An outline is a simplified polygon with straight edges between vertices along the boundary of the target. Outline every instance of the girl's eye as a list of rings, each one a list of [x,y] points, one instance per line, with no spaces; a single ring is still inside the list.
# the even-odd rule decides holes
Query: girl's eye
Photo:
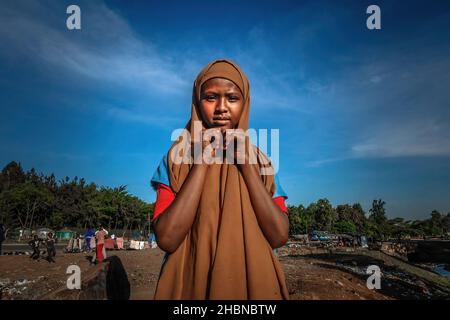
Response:
[[[229,98],[229,101],[234,102],[238,101],[238,97],[232,96]]]
[[[205,98],[209,101],[211,101],[215,100],[215,96],[211,95],[212,96],[208,96]]]

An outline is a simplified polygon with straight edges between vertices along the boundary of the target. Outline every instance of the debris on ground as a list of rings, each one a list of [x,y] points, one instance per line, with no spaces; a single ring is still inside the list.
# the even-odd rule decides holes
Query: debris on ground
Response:
[[[338,252],[329,248],[313,248],[296,244],[291,244],[279,249],[277,254],[285,272],[290,298],[294,300],[377,300],[404,299],[450,299],[450,291],[444,286],[431,280],[444,278],[429,270],[422,268],[418,274],[417,269],[405,270],[395,265],[390,261],[384,261],[371,251],[360,252],[343,248]],[[1,257],[0,270],[0,299],[79,299],[96,297],[101,300],[103,296],[80,292],[80,290],[67,290],[66,283],[68,276],[67,267],[74,264],[80,267],[82,279],[95,278],[102,269],[102,265],[91,265],[89,255],[82,253],[74,253],[68,254],[57,252],[56,263],[50,265],[46,260],[36,261],[25,255],[13,255]],[[131,299],[152,299],[157,282],[164,252],[158,249],[108,251],[108,256],[116,255],[121,261],[126,271],[131,287]],[[380,290],[370,290],[366,283],[368,276],[366,272],[369,265],[378,265],[382,273]],[[420,272],[428,276],[423,278]]]

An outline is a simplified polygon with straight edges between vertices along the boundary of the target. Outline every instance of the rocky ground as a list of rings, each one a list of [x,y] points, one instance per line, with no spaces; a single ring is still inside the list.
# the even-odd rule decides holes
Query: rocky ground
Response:
[[[376,300],[395,299],[450,299],[449,293],[438,289],[426,282],[384,267],[381,262],[366,257],[352,256],[335,256],[327,254],[298,254],[285,249],[279,252],[279,258],[285,270],[288,287],[291,299],[296,300],[320,300],[324,299],[355,300],[378,299]],[[70,291],[64,290],[68,276],[66,272],[68,266],[75,264],[80,267],[82,278],[96,276],[102,265],[92,266],[84,253],[66,254],[58,252],[55,263],[49,263],[45,260],[35,261],[25,255],[0,257],[0,289],[1,299],[74,299],[81,298],[77,290]],[[148,249],[140,251],[108,251],[108,256],[117,255],[120,259],[127,273],[131,288],[131,299],[152,299],[164,253],[158,249]],[[381,290],[369,290],[366,285],[367,276],[364,271],[367,266],[374,263],[380,264],[385,272]]]

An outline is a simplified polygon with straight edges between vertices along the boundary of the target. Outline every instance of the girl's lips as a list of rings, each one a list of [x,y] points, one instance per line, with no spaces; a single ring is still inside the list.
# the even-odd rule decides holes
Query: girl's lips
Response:
[[[215,122],[215,120],[231,120],[231,118],[227,116],[215,116],[212,118]]]
[[[213,124],[218,125],[224,125],[229,123],[230,121],[230,119],[224,118],[225,119],[213,118]]]
[[[212,125],[212,127],[221,128],[227,128],[229,123],[229,121],[226,121],[222,122],[214,122]]]

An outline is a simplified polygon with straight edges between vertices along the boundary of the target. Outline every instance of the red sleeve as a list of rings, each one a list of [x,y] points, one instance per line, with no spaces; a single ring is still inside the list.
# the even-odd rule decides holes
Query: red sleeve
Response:
[[[285,203],[285,198],[282,196],[277,197],[273,198],[273,200],[278,206],[281,210],[283,212],[287,215],[288,215],[288,211],[286,206]]]
[[[170,187],[164,184],[158,184],[157,191],[157,199],[155,204],[153,217],[152,222],[170,205],[175,198],[175,194],[173,192]],[[284,213],[288,215],[288,212],[285,203],[285,198],[281,196],[273,198],[273,200]]]
[[[171,204],[175,197],[175,195],[169,186],[162,184],[158,184],[157,191],[157,199],[155,204],[153,218],[152,217],[152,222]]]

